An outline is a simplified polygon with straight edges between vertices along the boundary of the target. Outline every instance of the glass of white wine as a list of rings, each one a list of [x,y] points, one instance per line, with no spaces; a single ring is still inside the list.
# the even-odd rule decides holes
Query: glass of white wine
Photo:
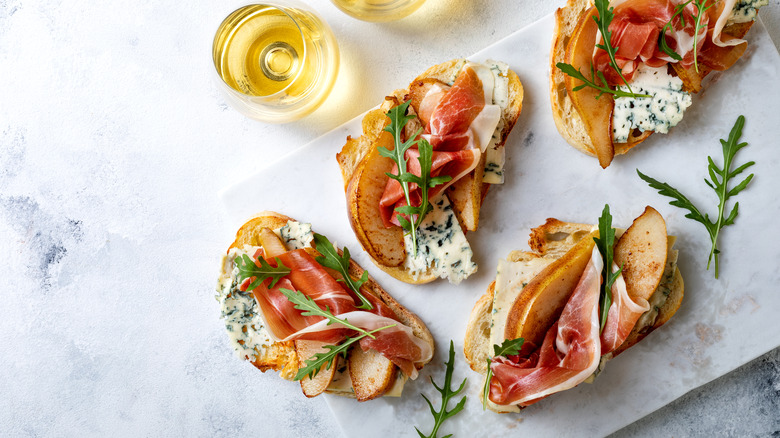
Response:
[[[213,61],[219,78],[218,83],[228,101],[238,110],[246,116],[269,123],[285,123],[299,119],[311,113],[323,102],[333,87],[339,69],[339,53],[337,43],[328,24],[307,6],[295,0],[269,0],[262,3],[244,6],[231,13],[219,26],[213,42]]]
[[[339,9],[351,16],[364,21],[381,22],[391,21],[403,18],[417,10],[426,0],[331,0]]]

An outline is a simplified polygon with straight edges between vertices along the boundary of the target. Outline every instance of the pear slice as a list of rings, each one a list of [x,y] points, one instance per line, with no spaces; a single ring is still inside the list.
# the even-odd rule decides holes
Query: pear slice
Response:
[[[394,161],[379,154],[378,147],[393,148],[394,142],[391,134],[387,132],[382,132],[373,144],[370,150],[360,163],[353,174],[348,186],[346,194],[350,224],[355,232],[356,236],[363,247],[373,259],[383,266],[392,267],[400,266],[406,258],[403,235],[403,229],[399,227],[385,228],[379,210],[379,202],[383,194],[388,178],[385,172],[391,172]]]
[[[483,196],[483,179],[486,155],[482,153],[479,162],[474,170],[461,178],[446,189],[447,195],[458,218],[463,227],[468,231],[474,231],[478,228],[481,203]]]
[[[308,397],[314,397],[325,391],[330,384],[334,376],[338,366],[339,356],[337,355],[328,370],[327,364],[324,364],[314,378],[304,377],[300,382],[303,393]],[[298,365],[299,369],[304,367],[306,360],[318,353],[329,351],[325,347],[327,343],[318,341],[304,340],[295,340],[294,344],[298,360]]]
[[[611,162],[615,154],[612,138],[612,114],[614,107],[614,100],[610,94],[604,94],[597,98],[599,91],[590,87],[585,87],[577,91],[572,90],[578,86],[583,84],[583,82],[568,75],[564,75],[567,94],[580,115],[590,138],[596,155],[602,168],[606,168]],[[581,16],[579,23],[573,32],[565,54],[565,62],[577,69],[586,77],[590,76],[593,52],[596,41],[598,27],[596,23],[591,17],[597,16],[596,8],[593,7]]]
[[[258,236],[258,240],[264,251],[265,258],[273,258],[288,251],[281,239],[269,228],[262,228]]]
[[[354,346],[350,351],[348,359],[348,367],[350,376],[356,399],[360,401],[370,400],[381,396],[393,385],[396,379],[398,369],[391,361],[372,349],[365,351],[359,346]]]
[[[648,301],[661,281],[666,264],[668,251],[666,224],[662,216],[649,205],[645,210],[621,236],[614,249],[614,262],[623,268],[622,273],[625,281],[628,294],[632,299],[641,298]]]
[[[550,264],[532,279],[522,290],[515,300],[508,314],[505,332],[505,339],[525,338],[523,352],[530,351],[540,347],[547,331],[558,319],[565,305],[579,281],[591,256],[595,243],[593,238],[598,236],[598,231],[593,231],[583,238],[564,255]]]

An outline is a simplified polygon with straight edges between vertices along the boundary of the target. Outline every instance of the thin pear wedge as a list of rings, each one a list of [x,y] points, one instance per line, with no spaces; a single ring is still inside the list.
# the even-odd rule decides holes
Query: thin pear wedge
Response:
[[[355,232],[356,236],[363,247],[373,259],[383,266],[394,267],[401,265],[406,257],[403,235],[403,229],[399,227],[385,228],[378,207],[388,179],[386,172],[391,172],[394,161],[379,154],[378,147],[393,148],[395,142],[389,132],[382,132],[373,144],[371,149],[358,166],[353,175],[347,188],[347,202],[350,224]]]
[[[313,378],[306,377],[299,381],[303,392],[309,398],[314,397],[324,392],[330,384],[338,367],[339,358],[338,355],[328,369],[325,363]],[[324,342],[307,340],[295,340],[294,344],[298,360],[298,365],[300,369],[306,366],[306,361],[318,353],[323,353],[328,351],[324,346],[329,344]]]
[[[505,333],[505,339],[525,338],[523,351],[528,350],[532,351],[541,345],[548,328],[558,319],[565,305],[578,282],[591,256],[595,243],[593,238],[598,236],[598,231],[594,231],[586,235],[564,255],[549,265],[538,274],[527,284],[516,298],[508,315]]]
[[[587,132],[592,142],[594,151],[602,168],[606,168],[611,162],[615,153],[612,137],[612,114],[614,107],[614,101],[611,95],[604,94],[597,98],[599,91],[590,87],[586,87],[577,91],[572,90],[584,82],[565,74],[565,82],[566,90],[575,108],[581,116]],[[582,15],[566,50],[565,61],[587,77],[591,71],[593,48],[595,44],[598,30],[598,26],[591,17],[597,16],[596,7],[592,8]]]
[[[628,294],[634,299],[639,298],[649,300],[661,281],[666,264],[668,252],[666,224],[662,216],[654,209],[648,206],[645,210],[621,236],[614,250],[614,262],[621,267]]]

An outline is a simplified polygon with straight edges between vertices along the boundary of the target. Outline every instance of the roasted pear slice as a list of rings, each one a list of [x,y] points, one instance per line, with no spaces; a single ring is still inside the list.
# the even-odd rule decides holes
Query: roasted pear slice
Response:
[[[521,337],[525,339],[523,351],[531,351],[541,345],[548,328],[552,326],[559,317],[565,305],[580,279],[591,256],[595,243],[593,238],[598,236],[598,231],[593,231],[583,238],[564,255],[547,266],[528,283],[516,298],[508,315],[505,331],[505,339],[513,339]]]
[[[281,239],[269,228],[262,228],[258,236],[259,243],[263,248],[265,257],[270,258],[275,257],[286,252],[287,249]]]
[[[486,154],[483,153],[477,166],[474,170],[457,181],[447,188],[447,195],[451,202],[453,208],[458,217],[462,226],[469,231],[474,231],[478,228],[480,210],[483,193],[483,185],[482,181],[484,172]]]
[[[649,300],[661,281],[666,264],[668,251],[666,225],[662,216],[649,205],[645,210],[621,236],[614,249],[614,262],[621,267],[628,294],[634,299],[639,298]]]
[[[379,153],[378,147],[393,148],[395,142],[389,132],[382,132],[373,144],[371,149],[358,166],[353,174],[347,189],[347,204],[350,223],[360,243],[372,258],[383,266],[393,267],[401,265],[405,259],[406,255],[403,236],[403,229],[399,227],[385,228],[379,210],[379,203],[385,188],[388,178],[386,173],[392,171],[393,161]]]
[[[379,397],[392,387],[397,375],[398,369],[391,361],[375,351],[371,349],[364,352],[360,346],[356,346],[350,350],[348,358],[348,368],[356,399],[360,401],[370,400]]]
[[[313,378],[306,377],[299,381],[303,392],[308,397],[314,397],[325,391],[330,384],[338,367],[339,356],[336,356],[329,369],[325,363]],[[329,344],[324,342],[307,340],[295,340],[294,344],[298,360],[298,365],[299,369],[304,367],[307,360],[318,353],[324,353],[328,351],[324,346]]]
[[[580,115],[590,138],[596,155],[602,168],[606,168],[611,162],[614,156],[614,148],[612,140],[612,114],[614,107],[614,101],[611,95],[604,94],[597,98],[599,91],[590,87],[585,87],[577,91],[572,90],[584,82],[565,74],[565,82],[566,90],[574,106]],[[590,17],[597,16],[596,8],[592,6],[581,18],[573,33],[565,54],[565,62],[571,65],[587,77],[591,71],[593,51],[598,31],[597,23]]]

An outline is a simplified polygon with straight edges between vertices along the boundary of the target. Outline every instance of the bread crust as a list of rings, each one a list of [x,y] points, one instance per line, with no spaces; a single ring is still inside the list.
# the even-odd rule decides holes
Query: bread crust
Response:
[[[262,349],[250,362],[262,372],[270,370],[278,371],[280,376],[287,380],[293,380],[303,360],[297,354],[294,340],[286,342],[274,342]],[[427,327],[418,316],[403,306],[386,291],[369,275],[360,292],[371,294],[378,298],[392,310],[398,320],[411,328],[415,336],[421,339],[434,350],[434,339]],[[277,229],[296,219],[271,211],[264,211],[254,216],[239,228],[235,239],[228,249],[239,248],[245,245],[260,246],[258,238],[260,231],[264,228]],[[371,390],[370,385],[364,385],[355,392],[360,394],[359,401],[367,400],[380,396],[391,387],[396,375],[399,371],[394,364],[385,380],[390,380],[389,384],[384,385],[381,390],[368,395]],[[361,366],[373,366],[373,362],[388,360],[373,350],[361,354]],[[365,270],[354,261],[350,259],[349,276],[355,279],[360,278]],[[342,278],[340,273],[324,268],[336,279]],[[305,248],[311,255],[319,255],[315,248]],[[416,368],[421,369],[429,361],[415,363]],[[230,276],[230,272],[226,272],[227,266],[223,265],[221,274]],[[351,393],[335,392],[335,394],[356,397]],[[324,386],[317,393],[325,391]]]
[[[424,82],[439,82],[448,83],[455,77],[466,59],[454,59],[430,67],[411,82],[409,88],[396,90],[390,95],[386,96],[379,108],[371,111],[365,116],[362,123],[363,133],[358,139],[348,136],[345,144],[337,155],[337,160],[341,169],[344,186],[350,203],[351,184],[362,161],[367,158],[378,137],[382,134],[387,119],[385,115],[391,108],[410,99],[410,90],[415,83]],[[509,104],[502,111],[501,117],[504,123],[501,140],[498,144],[503,147],[522,110],[522,102],[524,94],[522,83],[515,72],[508,70],[508,82]],[[439,277],[430,269],[425,273],[413,275],[406,269],[403,263],[390,265],[369,254],[372,262],[388,274],[401,281],[411,284],[424,284],[435,280]],[[462,228],[467,230],[462,214],[453,203],[454,210]],[[480,205],[484,200],[489,184],[482,184],[482,190],[478,197]],[[355,229],[354,221],[350,216],[351,226]],[[474,170],[481,174],[484,168]]]
[[[594,225],[564,222],[554,218],[548,218],[545,223],[531,230],[528,244],[533,252],[512,251],[506,260],[513,262],[534,258],[551,257],[558,260],[594,229]],[[474,371],[484,375],[487,371],[487,360],[491,355],[490,334],[493,300],[495,292],[495,281],[493,281],[474,306],[469,318],[464,339],[464,354],[467,362]],[[662,306],[652,327],[641,330],[636,326],[623,343],[612,354],[616,356],[640,341],[667,322],[679,309],[684,293],[684,283],[679,268],[675,267],[670,294]],[[503,413],[507,412],[508,407],[501,407],[488,402],[487,407],[496,412]],[[539,328],[540,331],[548,328]]]

